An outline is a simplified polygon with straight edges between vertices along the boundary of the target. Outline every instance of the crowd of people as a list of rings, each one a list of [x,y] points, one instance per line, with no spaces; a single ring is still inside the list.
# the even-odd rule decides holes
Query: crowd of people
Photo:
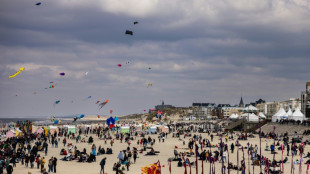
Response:
[[[310,144],[310,140],[303,141],[303,138],[298,136],[289,137],[287,133],[282,135],[278,135],[273,132],[256,134],[258,137],[267,139],[266,148],[262,150],[266,153],[277,154],[277,151],[286,151],[287,157],[282,160],[271,159],[261,154],[258,145],[249,143],[245,146],[240,145],[240,141],[248,141],[255,135],[244,132],[228,132],[221,130],[207,129],[202,132],[199,124],[181,124],[169,125],[169,132],[164,132],[156,131],[156,135],[151,135],[146,131],[139,131],[132,129],[128,132],[122,133],[118,127],[112,130],[106,127],[100,126],[83,130],[79,129],[76,134],[60,127],[59,131],[53,133],[47,132],[43,132],[40,134],[27,134],[6,139],[0,143],[0,174],[5,173],[13,173],[16,163],[19,163],[27,168],[38,169],[42,174],[51,173],[57,173],[57,157],[46,158],[50,148],[57,148],[61,156],[60,160],[64,162],[99,163],[100,167],[100,172],[104,174],[106,162],[108,155],[113,154],[113,145],[116,141],[124,145],[124,149],[119,151],[112,168],[116,174],[121,174],[130,171],[130,167],[135,164],[139,155],[150,156],[155,156],[161,153],[154,149],[155,143],[165,143],[169,137],[178,139],[183,142],[184,148],[174,147],[172,161],[176,161],[175,166],[180,167],[198,165],[195,161],[190,162],[189,157],[193,158],[211,165],[218,163],[222,164],[222,171],[233,170],[239,170],[243,174],[248,170],[244,153],[248,155],[252,165],[257,166],[263,166],[264,171],[267,173],[275,168],[281,167],[280,163],[286,163],[289,155],[293,156],[302,155],[306,158],[310,158],[310,153],[304,154],[304,146]],[[240,159],[229,161],[229,154],[240,154]],[[85,148],[79,149],[76,143],[87,143],[90,148]],[[95,138],[104,143],[104,146],[94,143]],[[97,158],[101,155],[105,155],[105,157],[98,161]],[[76,144],[69,143],[68,139],[73,140]],[[302,162],[297,160],[293,162],[298,164]],[[60,141],[63,145],[57,146]],[[310,159],[305,162],[310,163]],[[304,134],[308,134],[307,130]]]

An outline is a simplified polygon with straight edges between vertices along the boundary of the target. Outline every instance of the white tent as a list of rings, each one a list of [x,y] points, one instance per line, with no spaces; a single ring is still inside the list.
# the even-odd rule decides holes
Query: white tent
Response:
[[[252,115],[251,113],[248,117],[250,118],[248,118],[249,122],[258,122],[259,121],[259,117],[252,113]]]
[[[229,116],[229,119],[238,119],[239,116],[236,114],[231,114],[233,115]]]
[[[290,107],[287,113],[288,117],[292,116],[293,114],[292,110],[291,109]]]
[[[280,121],[283,116],[287,114],[286,113],[284,109],[283,108],[279,108],[281,109],[273,116],[272,117],[272,122],[276,122],[277,120]]]
[[[290,119],[297,121],[298,120],[303,121],[305,119],[304,115],[300,110],[298,107],[293,114],[291,115],[293,116],[289,116],[289,120]]]
[[[247,112],[252,111],[257,111],[258,109],[252,105],[248,105],[250,106],[244,108],[243,110],[245,111],[249,111]]]
[[[286,111],[284,114],[280,116],[282,120],[283,119],[288,119],[288,113]]]
[[[263,112],[260,112],[259,114],[259,118],[266,119],[266,117]]]

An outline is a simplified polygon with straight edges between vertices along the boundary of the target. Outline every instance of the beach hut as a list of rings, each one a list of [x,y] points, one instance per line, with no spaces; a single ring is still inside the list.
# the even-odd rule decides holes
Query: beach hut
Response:
[[[148,128],[149,135],[150,134],[154,134],[158,131],[157,130],[156,126],[152,126]]]
[[[33,124],[32,129],[32,133],[36,133],[36,132],[39,127],[38,126],[34,126]]]
[[[70,125],[69,127],[68,125],[68,134],[70,132],[75,134],[76,133],[76,129],[74,125]]]
[[[161,127],[160,128],[161,132],[165,133],[169,133],[169,128],[167,126],[163,126]]]
[[[68,129],[68,133],[71,132],[72,133],[76,133],[76,129],[74,125],[64,125],[64,127]]]
[[[58,128],[59,127],[55,126],[50,125],[48,128],[51,134],[54,134],[55,132],[58,133]]]
[[[15,137],[15,132],[11,130],[6,133],[6,137],[9,138]]]
[[[141,125],[136,125],[135,127],[135,131],[142,131],[142,125],[140,124]]]
[[[129,133],[129,131],[130,127],[128,126],[122,126],[121,129],[121,133]]]
[[[38,127],[40,128],[37,128],[36,133],[38,134],[40,134],[45,131],[44,130],[42,127]]]

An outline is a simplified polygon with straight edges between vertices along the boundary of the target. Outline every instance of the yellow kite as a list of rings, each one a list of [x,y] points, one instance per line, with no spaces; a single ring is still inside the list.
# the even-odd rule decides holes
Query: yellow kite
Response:
[[[13,78],[19,74],[20,73],[22,73],[20,72],[25,70],[25,68],[23,67],[21,68],[19,68],[21,69],[14,74],[8,77],[9,78]]]

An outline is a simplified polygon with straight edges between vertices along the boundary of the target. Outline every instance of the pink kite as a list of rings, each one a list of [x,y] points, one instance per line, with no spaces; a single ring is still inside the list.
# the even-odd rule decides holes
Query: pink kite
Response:
[[[116,66],[121,67],[122,67],[122,64],[119,64]]]

